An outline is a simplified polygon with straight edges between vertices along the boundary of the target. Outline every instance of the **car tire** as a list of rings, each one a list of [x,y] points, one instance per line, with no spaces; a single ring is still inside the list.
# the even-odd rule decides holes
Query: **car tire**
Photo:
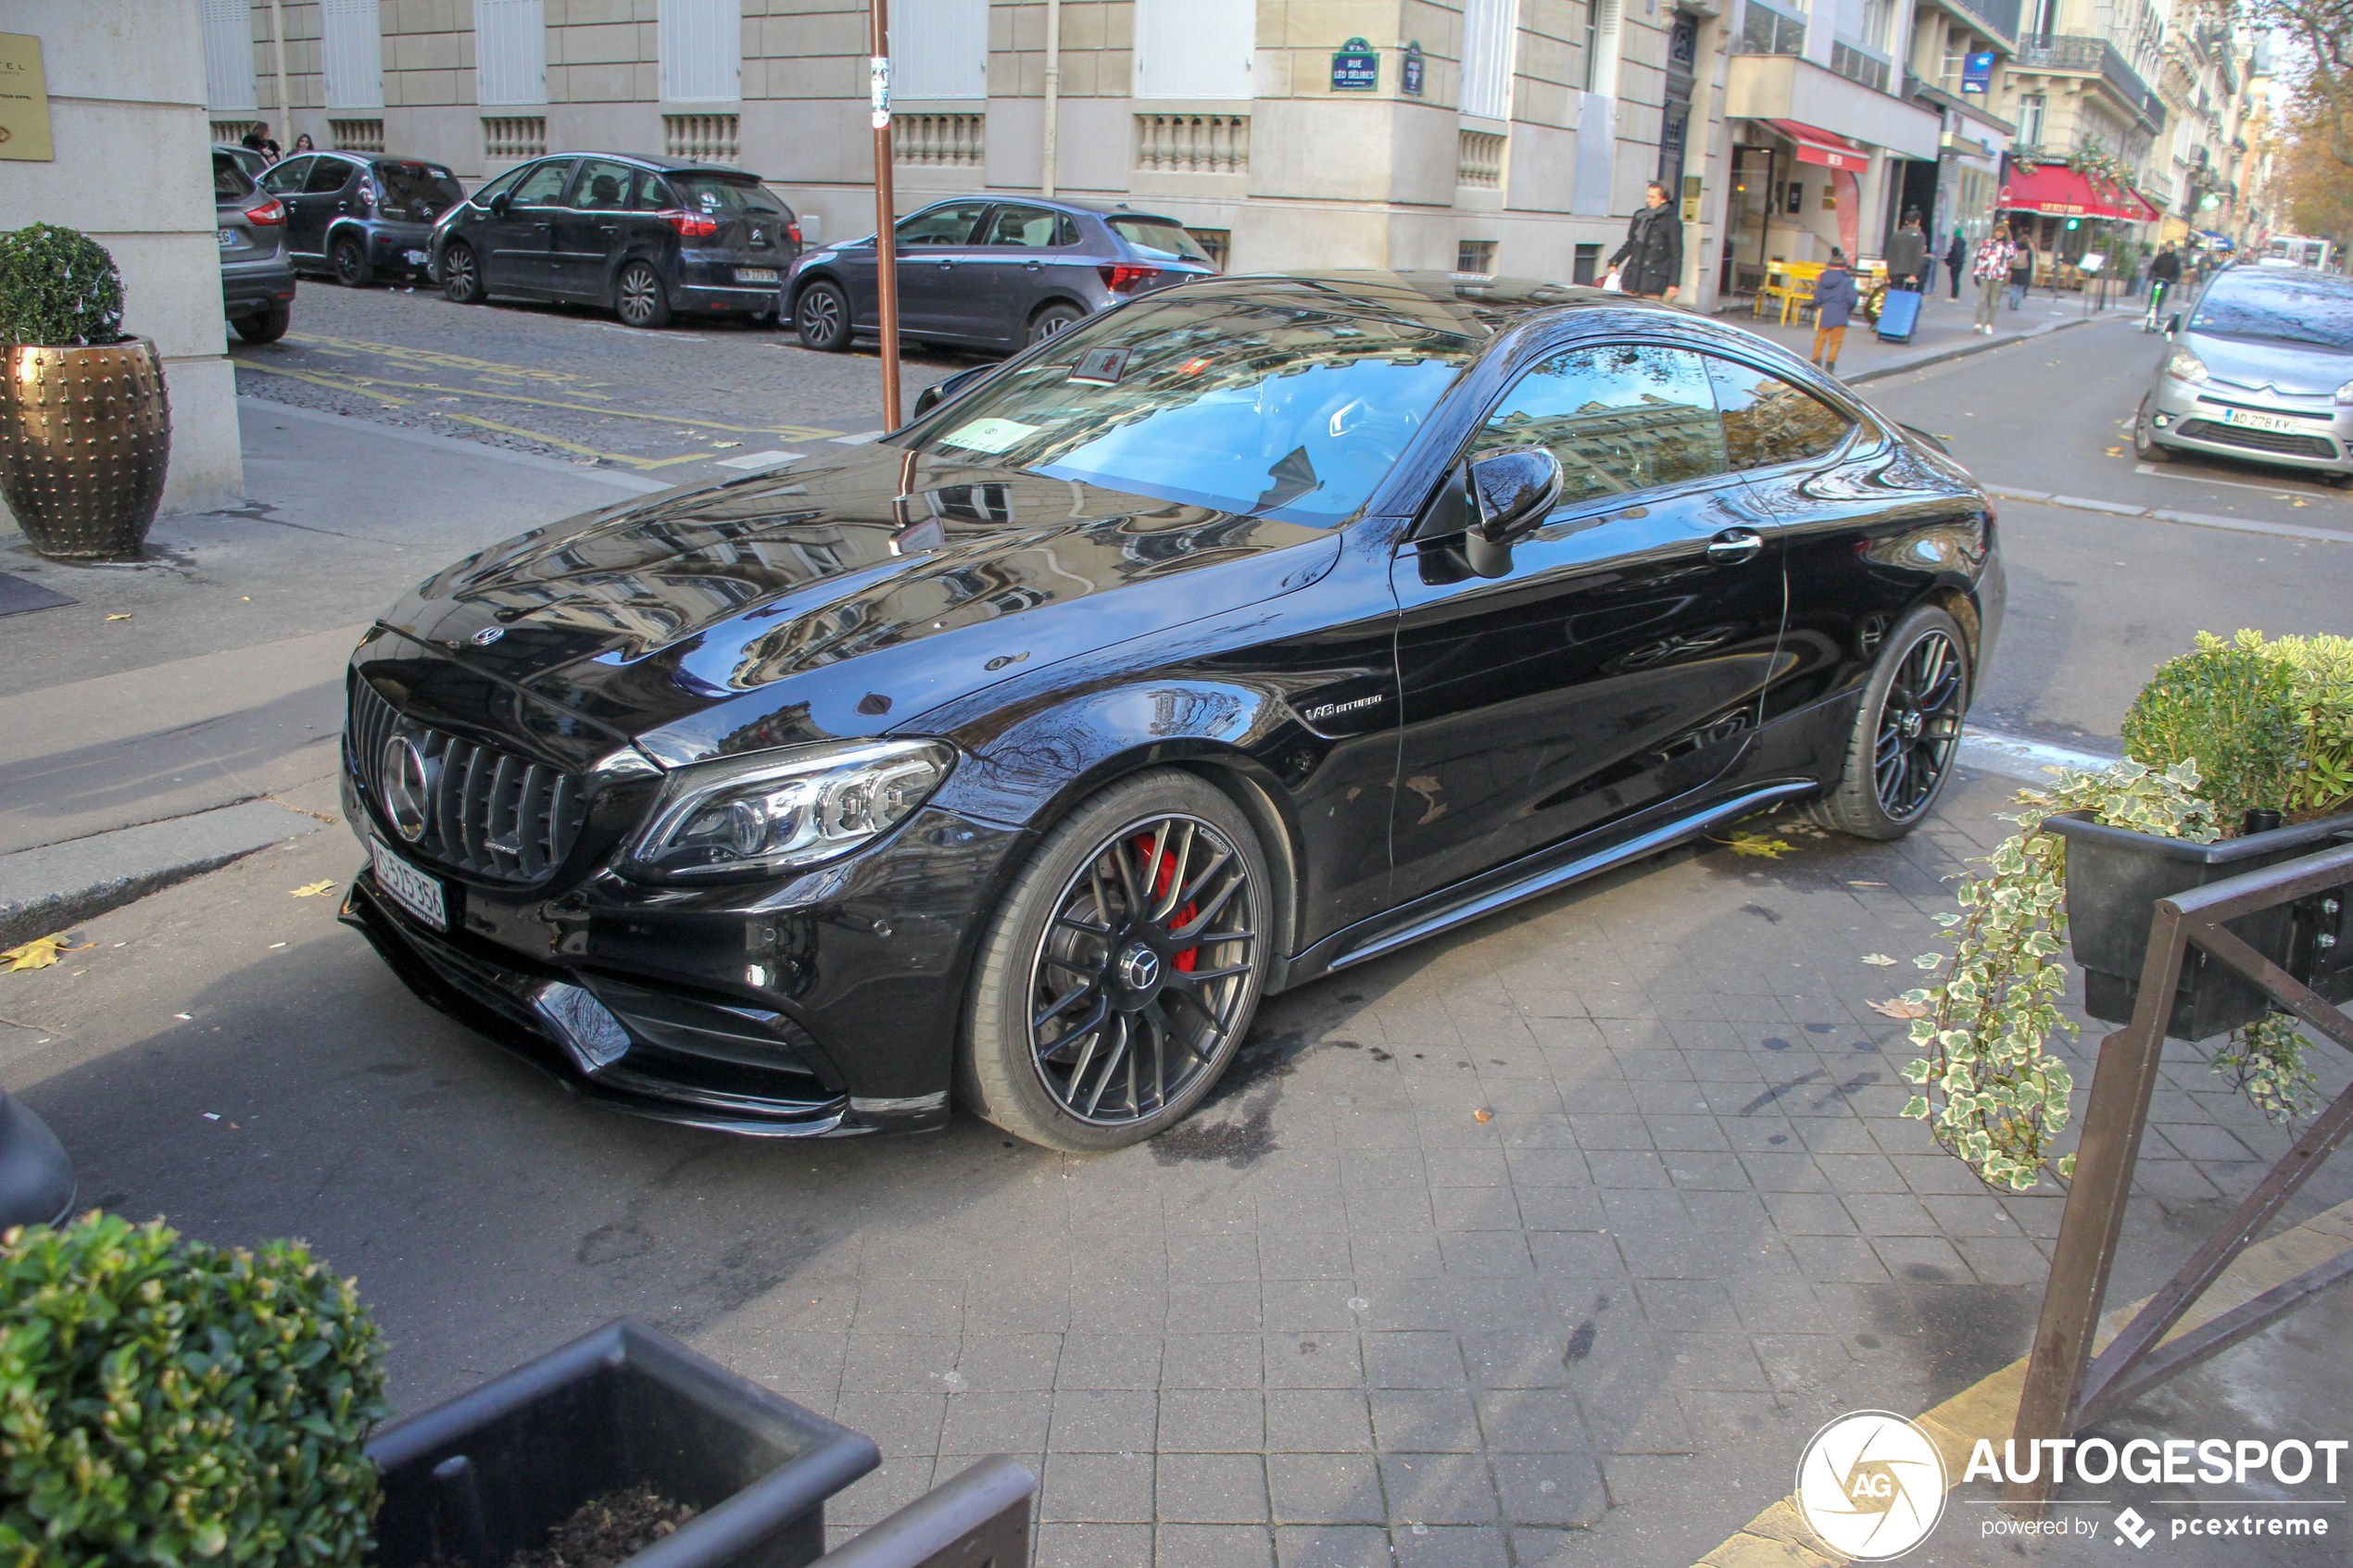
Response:
[[[373,276],[363,247],[354,239],[346,238],[338,241],[333,247],[330,259],[334,279],[345,287],[364,288],[372,285]]]
[[[1902,618],[1881,641],[1875,668],[1865,687],[1851,735],[1842,779],[1810,811],[1815,821],[1842,832],[1872,840],[1900,839],[1925,819],[1951,778],[1970,694],[1971,673],[1966,639],[1955,620],[1942,608],[1921,605]]]
[[[1032,851],[987,926],[967,999],[958,1077],[964,1103],[977,1115],[1026,1141],[1067,1152],[1106,1152],[1148,1139],[1182,1119],[1214,1088],[1246,1035],[1262,990],[1275,901],[1266,858],[1249,820],[1228,797],[1195,773],[1158,768],[1121,781],[1079,804]]]
[[[838,352],[849,348],[852,334],[849,301],[840,287],[829,280],[820,280],[804,289],[794,306],[792,322],[803,346],[815,351]]]
[[[446,247],[440,262],[444,296],[455,304],[472,304],[481,302],[488,296],[484,286],[479,260],[472,245],[457,242]]]
[[[2145,404],[2136,413],[2133,429],[2133,445],[2136,458],[2144,462],[2161,462],[2173,460],[2176,456],[2174,449],[2146,436],[2149,424],[2147,409]]]
[[[263,344],[278,341],[288,331],[291,320],[291,302],[279,300],[261,312],[238,319],[234,324],[239,335],[247,343]]]
[[[673,315],[666,290],[657,271],[645,261],[632,261],[623,267],[614,281],[614,309],[624,324],[640,329],[658,329],[667,325]]]
[[[1047,305],[1036,313],[1029,321],[1026,342],[1032,345],[1059,334],[1085,320],[1086,313],[1075,306],[1063,303]]]

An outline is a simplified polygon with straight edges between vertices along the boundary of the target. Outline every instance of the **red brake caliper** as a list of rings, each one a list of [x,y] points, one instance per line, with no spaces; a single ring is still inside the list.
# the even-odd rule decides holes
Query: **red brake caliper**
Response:
[[[1156,901],[1167,894],[1175,879],[1176,869],[1174,858],[1164,853],[1156,868],[1153,863],[1153,841],[1150,835],[1143,835],[1134,841],[1143,860],[1151,897]],[[1188,948],[1173,956],[1175,968],[1190,973],[1196,968],[1198,948]],[[1171,925],[1181,926],[1195,917],[1198,909],[1194,903],[1189,902],[1171,917]]]

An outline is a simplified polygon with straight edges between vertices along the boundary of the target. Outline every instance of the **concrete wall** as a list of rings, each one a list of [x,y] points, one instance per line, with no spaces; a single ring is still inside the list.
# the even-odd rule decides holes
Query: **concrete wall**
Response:
[[[40,220],[81,229],[111,252],[124,280],[126,332],[152,338],[163,358],[172,421],[172,451],[163,506],[170,510],[207,509],[242,495],[243,481],[233,370],[226,355],[211,179],[204,61],[195,0],[0,0],[0,29],[41,38],[57,158],[53,162],[0,161],[0,220],[10,229]]]

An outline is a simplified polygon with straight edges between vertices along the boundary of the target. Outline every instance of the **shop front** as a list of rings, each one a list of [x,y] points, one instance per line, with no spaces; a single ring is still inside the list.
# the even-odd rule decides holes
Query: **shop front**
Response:
[[[2064,165],[2012,163],[1996,202],[2015,232],[2023,233],[2037,254],[2036,284],[2080,289],[2092,278],[2131,278],[2131,257],[2140,247],[2143,225],[2159,220],[2161,214],[2136,192]]]

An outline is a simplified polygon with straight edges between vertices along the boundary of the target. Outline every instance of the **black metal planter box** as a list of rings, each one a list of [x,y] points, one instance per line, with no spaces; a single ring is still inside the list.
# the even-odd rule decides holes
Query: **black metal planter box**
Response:
[[[2132,1021],[2157,900],[2311,852],[2353,831],[2353,813],[2200,846],[2114,827],[2072,815],[2052,817],[2045,825],[2068,839],[2066,901],[2071,949],[2084,973],[2085,1010],[2095,1019],[2120,1024]],[[2334,1002],[2353,995],[2353,955],[2345,944],[2347,888],[2319,897],[2259,911],[2231,923],[2226,928]],[[2194,947],[2183,964],[2182,984],[2165,1033],[2182,1039],[2205,1040],[2260,1018],[2270,1008],[2264,992]]]
[[[872,1440],[808,1411],[636,1322],[623,1318],[443,1405],[383,1430],[367,1447],[381,1471],[383,1499],[376,1522],[376,1568],[414,1568],[426,1563],[502,1568],[517,1549],[542,1546],[548,1531],[585,1502],[639,1483],[702,1511],[688,1524],[629,1560],[632,1568],[805,1568],[824,1552],[824,1501],[879,1464]]]

